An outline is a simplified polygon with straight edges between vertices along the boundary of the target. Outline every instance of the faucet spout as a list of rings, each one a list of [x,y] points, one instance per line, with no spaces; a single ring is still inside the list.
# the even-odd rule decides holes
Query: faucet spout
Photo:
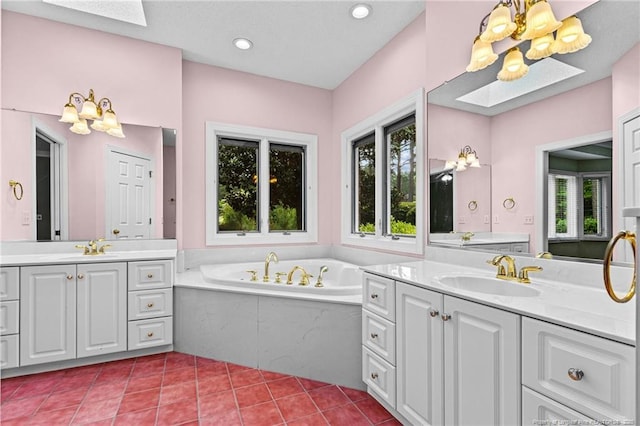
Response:
[[[296,271],[301,271],[301,276],[300,280],[299,285],[305,286],[309,284],[309,279],[312,275],[308,274],[306,270],[303,267],[296,265],[291,270],[288,274],[286,284],[290,285],[293,284],[293,276]]]
[[[271,261],[275,262],[273,263],[278,263],[278,258],[275,252],[269,252],[266,257],[265,260],[264,271],[263,282],[269,282],[270,279],[269,274],[269,266]]]
[[[498,272],[496,276],[497,278],[511,280],[517,280],[515,261],[513,258],[507,255],[499,255],[490,260],[486,262],[498,268]],[[507,266],[506,273],[504,265],[501,264],[504,260]]]

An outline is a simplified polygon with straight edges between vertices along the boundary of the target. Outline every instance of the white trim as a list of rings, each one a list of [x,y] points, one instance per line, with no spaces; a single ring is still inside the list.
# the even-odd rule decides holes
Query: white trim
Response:
[[[149,238],[156,238],[155,231],[157,223],[155,202],[157,186],[154,180],[158,178],[158,174],[155,173],[156,169],[155,158],[152,156],[129,150],[119,146],[109,145],[105,145],[105,175],[106,179],[104,183],[105,199],[105,219],[104,224],[105,228],[105,238],[109,239],[111,235],[111,212],[110,208],[112,203],[110,191],[108,189],[109,183],[116,178],[114,175],[117,171],[110,168],[110,157],[111,153],[118,153],[133,157],[139,158],[144,160],[149,161],[149,171],[154,172],[154,177],[149,177],[149,215],[153,224],[148,224]]]
[[[60,169],[60,235],[58,240],[69,240],[69,218],[68,187],[68,140],[60,134],[56,132],[32,114],[31,144],[32,170],[32,198],[33,202],[31,207],[32,229],[32,239],[37,242],[37,207],[36,162],[36,139],[38,130],[59,144],[60,162],[59,161]]]
[[[618,150],[617,159],[618,163],[617,172],[615,177],[616,181],[621,183],[619,190],[618,203],[618,225],[620,230],[624,229],[638,232],[640,229],[636,229],[636,220],[625,216],[624,212],[626,208],[637,206],[626,206],[627,190],[627,181],[631,182],[633,178],[632,170],[627,170],[627,165],[625,161],[625,152],[628,146],[625,139],[625,124],[639,117],[640,117],[640,108],[635,108],[618,118],[617,123],[618,128],[616,145]],[[628,244],[624,244],[621,253],[620,258],[628,262],[633,262],[633,255],[631,248]],[[612,235],[618,230],[612,230]],[[637,388],[640,389],[640,381]],[[640,296],[638,303],[640,305]],[[640,265],[640,260],[637,261]]]
[[[317,243],[318,224],[318,172],[317,135],[255,127],[235,125],[208,121],[206,125],[206,152],[205,156],[206,176],[205,192],[206,236],[206,246],[299,243]],[[306,231],[276,232],[269,232],[267,223],[261,223],[260,232],[248,233],[241,236],[235,233],[217,233],[216,209],[217,197],[217,142],[218,136],[246,139],[260,139],[260,161],[259,174],[260,190],[262,194],[268,194],[269,171],[268,164],[268,142],[275,142],[306,147],[306,190],[305,205]],[[269,208],[268,203],[260,203],[260,220],[264,222],[269,216]]]
[[[341,243],[347,245],[418,254],[424,254],[425,229],[424,224],[425,188],[424,184],[425,170],[425,140],[424,133],[425,111],[425,92],[422,87],[402,99],[346,130],[341,135],[342,167],[341,186],[342,190],[341,203]],[[385,148],[383,127],[415,111],[416,143],[416,237],[402,237],[395,241],[389,236],[381,236],[381,227],[377,225],[375,235],[352,234],[351,230],[352,206],[351,192],[353,169],[351,157],[351,142],[375,131],[376,157],[381,159]],[[382,203],[377,203],[375,208],[377,224],[383,219]],[[380,200],[388,195],[382,193],[382,185],[376,185],[376,199]],[[381,176],[386,165],[379,161],[376,165],[376,175]]]
[[[612,140],[612,132],[611,130],[596,133],[536,146],[535,149],[535,175],[536,198],[535,202],[536,210],[536,217],[541,219],[535,221],[535,253],[548,251],[548,222],[546,209],[548,197],[548,190],[546,177],[549,171],[548,162],[548,152],[563,149],[568,149],[588,144],[592,144]]]

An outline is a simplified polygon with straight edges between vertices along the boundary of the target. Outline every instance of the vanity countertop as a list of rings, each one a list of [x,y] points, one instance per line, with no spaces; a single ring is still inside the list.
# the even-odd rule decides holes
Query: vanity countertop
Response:
[[[20,254],[0,255],[0,266],[21,266],[36,265],[93,263],[108,262],[141,261],[159,259],[172,259],[176,258],[177,251],[174,249],[161,249],[159,250],[141,250],[119,251],[108,251],[104,254],[98,255],[84,255],[80,253],[67,252],[50,253],[26,254]]]
[[[513,281],[505,281],[505,285],[523,286],[528,285],[540,291],[540,295],[532,297],[507,296],[488,294],[454,288],[434,281],[435,277],[450,275],[468,275],[487,277],[495,277],[495,270],[481,269],[425,260],[412,262],[381,265],[363,266],[364,271],[471,301],[495,307],[503,310],[553,323],[630,345],[635,345],[635,303],[619,304],[610,299],[603,287],[599,288],[549,280],[545,276],[543,271],[530,274],[531,284],[524,284]]]

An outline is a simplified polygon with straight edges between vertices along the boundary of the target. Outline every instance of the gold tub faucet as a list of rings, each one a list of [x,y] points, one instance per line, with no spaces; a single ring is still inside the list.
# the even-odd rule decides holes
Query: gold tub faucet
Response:
[[[309,280],[312,276],[313,275],[307,273],[307,272],[303,267],[296,265],[291,270],[288,274],[286,284],[290,285],[293,284],[293,276],[295,272],[299,270],[302,274],[300,280],[299,285],[304,286],[309,285]]]
[[[273,263],[278,263],[278,258],[275,252],[269,252],[266,257],[265,260],[264,271],[263,282],[268,282],[270,281],[269,272],[269,266],[271,261],[275,262]]]

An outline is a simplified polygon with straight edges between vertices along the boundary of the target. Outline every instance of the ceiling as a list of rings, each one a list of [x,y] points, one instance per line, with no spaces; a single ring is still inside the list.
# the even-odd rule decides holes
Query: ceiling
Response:
[[[1,0],[2,9],[143,40],[182,49],[183,59],[327,89],[334,89],[425,10],[425,0],[366,0],[373,10],[369,17],[360,21],[351,17],[350,9],[358,0],[294,0],[286,1],[264,0],[259,1],[231,0],[142,0],[147,23],[146,27],[74,10],[36,0]],[[253,48],[244,52],[235,48],[231,42],[238,37],[245,37],[253,41]],[[92,0],[104,3],[117,3],[117,0]]]

